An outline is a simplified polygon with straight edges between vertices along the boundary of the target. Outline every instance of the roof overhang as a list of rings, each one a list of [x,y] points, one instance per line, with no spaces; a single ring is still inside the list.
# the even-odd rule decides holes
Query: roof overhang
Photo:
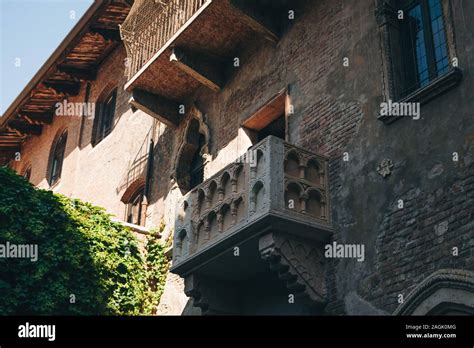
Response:
[[[120,38],[118,25],[124,21],[130,9],[130,5],[124,0],[95,0],[91,6],[44,64],[42,66],[0,118],[0,164],[7,162],[29,136],[40,134],[43,125],[51,123],[54,115],[54,106],[57,102],[78,94],[83,81],[95,79],[97,69],[103,60],[120,43]]]

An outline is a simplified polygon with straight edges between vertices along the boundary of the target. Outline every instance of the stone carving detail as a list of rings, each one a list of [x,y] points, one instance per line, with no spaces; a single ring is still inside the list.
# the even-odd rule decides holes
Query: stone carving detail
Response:
[[[326,179],[327,167],[325,159],[314,154],[285,143],[285,159],[284,163],[285,177],[285,208],[300,213],[318,218],[327,221],[328,218],[326,200],[326,188],[327,184]]]
[[[237,312],[236,293],[235,288],[221,279],[219,280],[203,276],[193,274],[186,277],[184,291],[187,297],[193,297],[193,306],[200,308],[202,312],[202,315],[223,315],[234,314]]]
[[[259,241],[259,250],[262,258],[269,263],[270,269],[278,273],[279,278],[284,282],[289,291],[297,297],[307,298],[313,303],[321,305],[325,304],[326,300],[326,293],[324,269],[323,266],[324,262],[323,247],[306,240],[301,239],[285,234],[277,232],[273,232],[263,236]]]
[[[393,162],[389,159],[384,159],[377,167],[377,172],[384,178],[390,175],[394,166]]]
[[[180,207],[190,207],[185,209],[178,209],[176,220],[176,231],[183,229],[187,231],[189,243],[186,255],[175,253],[175,260],[188,257],[196,252],[199,248],[215,238],[223,236],[228,229],[238,224],[241,220],[245,218],[246,206],[246,188],[244,184],[246,180],[247,170],[243,164],[239,163],[232,163],[213,177],[195,188],[184,198],[183,203],[177,205]],[[179,238],[175,237],[175,243],[180,244]]]
[[[177,206],[175,231],[185,230],[187,238],[182,241],[175,234],[175,243],[183,246],[176,251],[175,259],[178,264],[211,245],[217,245],[217,241],[223,240],[230,234],[234,233],[241,226],[249,226],[252,221],[280,212],[290,210],[295,214],[301,214],[297,218],[312,219],[325,223],[329,222],[327,191],[327,159],[272,137],[268,137],[252,148],[244,156],[229,164],[213,176],[187,193],[183,199],[184,203]],[[289,207],[286,203],[290,199],[295,201],[293,206]]]
[[[376,7],[375,14],[378,25],[381,26],[388,24],[395,26],[398,26],[397,17],[397,13],[396,9],[392,5],[392,0],[378,0]]]

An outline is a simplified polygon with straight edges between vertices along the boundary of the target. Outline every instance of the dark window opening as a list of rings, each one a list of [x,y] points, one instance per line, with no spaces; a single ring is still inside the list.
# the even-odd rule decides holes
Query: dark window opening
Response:
[[[64,132],[58,139],[53,147],[53,151],[51,155],[51,159],[49,171],[48,176],[48,181],[51,187],[53,185],[60,179],[61,175],[67,140],[67,132]]]
[[[204,175],[205,159],[204,154],[207,153],[207,139],[204,133],[200,128],[200,122],[196,119],[191,119],[186,129],[183,141],[176,163],[175,178],[182,193],[184,194],[193,189],[204,181]]]
[[[449,71],[449,59],[445,28],[441,4],[441,0],[418,0],[414,1],[408,1],[404,15],[402,30],[403,57],[405,86],[401,96],[406,96],[412,92],[427,85],[433,80]]]
[[[204,181],[204,165],[205,167],[204,159],[201,153],[201,150],[205,143],[205,138],[203,134],[199,134],[199,139],[198,148],[195,153],[191,161],[190,166],[190,189],[192,189]]]
[[[25,171],[23,175],[24,178],[28,181],[30,181],[31,173],[31,167],[28,167]]]
[[[257,142],[259,142],[265,138],[269,136],[274,136],[282,139],[285,140],[286,126],[286,124],[285,115],[283,114],[273,121],[270,124],[258,131],[257,136]]]
[[[265,103],[252,115],[242,124],[243,127],[254,145],[269,136],[274,136],[287,141],[286,136],[287,132],[286,105],[291,105],[288,93],[288,89],[284,89]]]
[[[144,208],[144,188],[139,189],[132,197],[127,205],[127,222],[138,225],[143,226],[145,221],[144,216],[145,209]]]
[[[95,117],[94,122],[93,141],[93,145],[97,144],[106,137],[110,133],[112,129],[115,111],[116,99],[117,94],[117,90],[115,89],[104,102],[98,103]]]

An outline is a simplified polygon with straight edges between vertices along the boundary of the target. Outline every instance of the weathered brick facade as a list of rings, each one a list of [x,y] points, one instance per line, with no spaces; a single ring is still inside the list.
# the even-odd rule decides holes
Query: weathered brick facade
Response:
[[[463,77],[461,84],[421,106],[421,120],[405,118],[388,125],[377,119],[385,93],[384,60],[381,51],[382,39],[376,19],[376,3],[372,1],[345,0],[302,1],[279,41],[273,44],[256,35],[251,44],[238,50],[241,66],[228,68],[226,85],[217,93],[201,85],[188,102],[196,106],[209,130],[208,141],[209,152],[204,173],[205,181],[246,151],[253,143],[240,125],[281,90],[288,88],[294,113],[288,116],[288,142],[329,157],[329,182],[333,240],[342,243],[357,243],[365,245],[365,261],[360,263],[353,259],[330,260],[326,275],[328,287],[328,302],[324,312],[331,314],[391,314],[400,305],[398,295],[406,296],[431,274],[440,269],[474,270],[474,136],[474,83],[473,79],[474,59],[474,3],[466,0],[449,0],[455,35],[456,54]],[[125,204],[120,200],[128,187],[138,179],[145,179],[149,139],[154,141],[153,166],[146,218],[146,228],[156,228],[162,221],[167,225],[162,238],[167,238],[174,228],[176,205],[182,194],[173,176],[180,150],[191,115],[187,114],[176,128],[166,126],[139,110],[133,111],[128,104],[130,93],[125,90],[125,49],[120,45],[100,65],[96,80],[92,81],[89,101],[94,102],[114,88],[119,87],[112,133],[95,146],[91,145],[93,120],[76,117],[55,117],[52,124],[44,127],[41,135],[31,137],[22,147],[20,161],[10,163],[20,174],[28,163],[32,165],[31,183],[47,189],[46,173],[51,145],[60,131],[67,128],[68,139],[61,181],[51,189],[102,206],[123,221],[125,217]],[[184,286],[172,276],[169,280],[160,308],[162,313],[181,314],[186,303],[185,295],[173,293]],[[394,165],[391,175],[384,178],[376,172],[377,166],[387,157]],[[69,101],[84,102],[86,87],[83,83],[79,95]],[[453,161],[453,152],[458,153],[459,161]],[[349,66],[343,66],[344,58],[348,58]],[[453,255],[453,247],[458,248],[458,255]],[[399,200],[403,200],[403,208],[398,207]]]

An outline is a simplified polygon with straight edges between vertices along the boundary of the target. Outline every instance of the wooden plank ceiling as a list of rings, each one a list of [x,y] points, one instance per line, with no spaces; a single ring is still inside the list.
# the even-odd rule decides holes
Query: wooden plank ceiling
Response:
[[[96,8],[81,30],[73,37],[65,39],[67,45],[57,58],[45,64],[46,70],[38,72],[40,79],[35,78],[27,85],[22,93],[24,97],[14,101],[15,106],[9,108],[0,120],[0,165],[8,163],[21,148],[21,144],[30,136],[41,134],[42,127],[53,122],[54,105],[68,97],[78,95],[82,81],[95,80],[98,68],[103,60],[120,42],[119,25],[124,21],[130,9],[130,5],[124,0],[99,0],[94,4]]]

